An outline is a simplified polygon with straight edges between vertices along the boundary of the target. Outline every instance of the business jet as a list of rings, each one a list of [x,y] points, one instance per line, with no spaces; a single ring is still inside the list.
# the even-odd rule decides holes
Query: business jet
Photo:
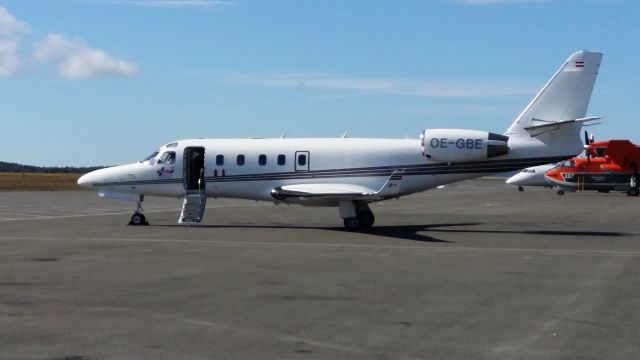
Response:
[[[585,117],[602,57],[601,53],[582,50],[572,54],[517,117],[504,134],[468,129],[424,129],[419,139],[313,138],[235,139],[190,139],[168,143],[140,162],[97,170],[82,176],[78,181],[79,185],[97,190],[100,196],[137,201],[137,208],[131,218],[130,225],[147,224],[141,204],[145,196],[159,196],[184,198],[179,224],[201,223],[208,198],[239,198],[308,206],[336,206],[347,230],[368,230],[376,220],[368,204],[435,188],[442,185],[495,173],[518,170],[526,167],[560,161],[576,155],[583,149],[580,133],[581,126],[600,117]]]
[[[551,188],[556,185],[545,177],[545,172],[553,168],[557,164],[545,164],[526,168],[506,180],[506,184],[518,186],[518,191],[524,191],[524,186],[543,186]]]

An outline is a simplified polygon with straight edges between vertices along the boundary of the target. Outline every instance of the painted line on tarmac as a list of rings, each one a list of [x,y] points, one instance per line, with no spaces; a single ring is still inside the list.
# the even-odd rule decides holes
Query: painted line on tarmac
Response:
[[[376,245],[333,243],[317,243],[255,242],[239,241],[233,242],[208,239],[164,239],[142,238],[88,238],[80,239],[41,237],[8,237],[0,237],[0,241],[52,241],[93,242],[109,242],[128,243],[132,245],[136,243],[152,243],[175,246],[189,244],[212,247],[263,248],[294,248],[360,250],[366,249],[395,250],[410,250],[415,255],[430,255],[437,254],[460,255],[487,255],[497,253],[510,253],[516,255],[581,256],[635,257],[640,257],[640,251],[606,250],[584,250],[562,249],[552,250],[546,249],[524,248],[468,247],[452,245],[427,245],[423,246],[401,245]]]
[[[49,215],[37,216],[39,215],[32,216],[26,213],[13,213],[11,218],[4,217],[0,218],[0,222],[16,221],[35,220],[63,219],[68,218],[94,217],[101,216],[133,214],[133,210],[122,211],[117,211],[98,213],[74,213],[62,215]],[[255,204],[243,204],[241,205],[219,205],[207,206],[206,209],[234,208],[239,207],[259,207],[269,205]],[[156,209],[154,210],[145,210],[144,213],[180,212],[182,209]],[[26,216],[28,217],[14,217],[22,215]]]

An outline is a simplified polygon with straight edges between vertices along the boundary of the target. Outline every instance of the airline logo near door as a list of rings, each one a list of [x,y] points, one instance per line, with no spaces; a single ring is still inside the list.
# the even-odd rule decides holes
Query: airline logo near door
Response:
[[[169,168],[167,168],[163,167],[156,171],[156,172],[159,178],[160,177],[173,174],[175,170],[173,167]]]

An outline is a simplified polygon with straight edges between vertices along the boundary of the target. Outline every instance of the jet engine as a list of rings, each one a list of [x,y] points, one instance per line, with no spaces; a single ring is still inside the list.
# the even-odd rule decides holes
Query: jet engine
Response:
[[[425,129],[422,134],[422,154],[426,157],[435,161],[448,162],[461,162],[482,160],[498,156],[507,154],[509,151],[508,143],[509,137],[503,135],[482,131],[458,129]]]

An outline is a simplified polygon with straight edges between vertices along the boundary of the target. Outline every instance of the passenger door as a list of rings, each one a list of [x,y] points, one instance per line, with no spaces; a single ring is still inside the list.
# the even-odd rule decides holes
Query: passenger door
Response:
[[[187,191],[192,190],[197,190],[201,191],[205,190],[204,167],[204,161],[205,151],[204,147],[187,147],[184,151],[184,186]]]

